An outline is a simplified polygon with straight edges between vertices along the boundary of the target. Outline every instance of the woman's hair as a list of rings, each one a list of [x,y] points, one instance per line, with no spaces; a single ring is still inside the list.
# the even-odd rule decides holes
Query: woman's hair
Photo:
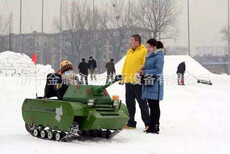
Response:
[[[149,39],[146,43],[147,43],[152,46],[157,46],[157,41],[154,39],[153,38]]]
[[[163,43],[161,41],[157,41],[157,49],[163,49],[164,47]]]

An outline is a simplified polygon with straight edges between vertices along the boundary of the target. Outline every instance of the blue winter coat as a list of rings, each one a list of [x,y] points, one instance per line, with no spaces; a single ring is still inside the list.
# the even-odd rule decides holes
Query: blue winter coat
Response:
[[[154,85],[142,85],[142,99],[162,100],[163,100],[163,90],[164,86],[163,75],[164,57],[164,53],[163,50],[159,50],[157,53],[153,53],[148,57],[146,59],[145,66],[145,70],[143,71],[143,75],[153,75],[157,78],[154,81]]]

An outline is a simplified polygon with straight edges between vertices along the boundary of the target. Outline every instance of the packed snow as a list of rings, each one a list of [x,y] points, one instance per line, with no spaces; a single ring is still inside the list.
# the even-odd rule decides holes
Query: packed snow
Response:
[[[160,135],[143,133],[144,125],[140,117],[140,113],[138,105],[136,113],[137,129],[133,130],[124,130],[116,136],[110,140],[104,139],[94,139],[82,141],[74,141],[70,143],[65,143],[39,139],[31,136],[25,129],[24,122],[22,118],[21,109],[22,104],[25,98],[34,98],[36,91],[34,77],[27,76],[1,75],[4,72],[0,72],[0,95],[1,93],[0,101],[1,105],[0,112],[0,117],[1,121],[0,126],[0,154],[19,153],[57,153],[107,153],[143,153],[166,154],[170,153],[174,154],[195,153],[229,153],[230,149],[229,145],[230,143],[230,124],[229,120],[230,114],[229,110],[230,106],[229,99],[230,101],[230,77],[226,75],[216,75],[211,73],[189,56],[165,56],[164,77],[165,75],[165,88],[164,99],[161,103]],[[28,63],[33,64],[28,56],[7,51],[0,54],[0,69],[3,63],[10,63],[14,65],[16,63]],[[53,72],[52,67],[39,65],[37,67],[40,73],[38,73],[40,77],[37,82],[38,90],[38,96],[43,96],[45,83],[45,78],[47,73]],[[186,73],[186,77],[185,86],[178,86],[176,80],[176,69],[178,64],[184,60],[187,67],[187,71],[193,75]],[[115,84],[107,89],[111,95],[119,95],[123,102],[125,102],[125,91],[124,86]],[[213,86],[198,84],[195,77],[207,80],[213,81]],[[120,73],[125,57],[121,61],[116,64],[116,71]],[[105,83],[104,79],[99,78],[100,83]],[[105,77],[105,74],[100,75]]]
[[[45,73],[45,76],[47,72],[52,72],[54,71],[50,65],[41,65],[39,64],[35,65],[34,62],[32,62],[31,58],[24,54],[17,53],[10,51],[0,52],[0,76],[28,76],[33,76],[35,75],[40,76],[44,76]]]

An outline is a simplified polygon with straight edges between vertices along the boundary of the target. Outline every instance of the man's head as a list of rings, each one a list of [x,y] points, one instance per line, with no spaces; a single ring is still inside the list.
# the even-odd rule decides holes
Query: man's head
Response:
[[[152,38],[153,39],[149,39],[147,42],[147,46],[146,44],[147,50],[148,52],[155,51],[156,50],[157,42],[156,40]]]
[[[91,55],[89,58],[89,60],[92,60],[93,59]]]
[[[114,62],[114,59],[109,60],[112,62]]]
[[[133,50],[134,50],[140,46],[141,44],[141,39],[140,35],[136,34],[137,35],[133,35],[130,39],[130,45]]]
[[[82,58],[82,62],[85,62],[85,58]]]

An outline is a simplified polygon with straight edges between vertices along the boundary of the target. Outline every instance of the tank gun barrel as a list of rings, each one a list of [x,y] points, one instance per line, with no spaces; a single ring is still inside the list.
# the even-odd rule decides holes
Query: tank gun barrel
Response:
[[[110,82],[109,82],[106,84],[102,86],[95,89],[94,93],[97,95],[100,94],[98,95],[102,94],[102,93],[105,89],[113,84],[118,81],[122,80],[123,79],[122,75],[116,75],[114,80]]]

